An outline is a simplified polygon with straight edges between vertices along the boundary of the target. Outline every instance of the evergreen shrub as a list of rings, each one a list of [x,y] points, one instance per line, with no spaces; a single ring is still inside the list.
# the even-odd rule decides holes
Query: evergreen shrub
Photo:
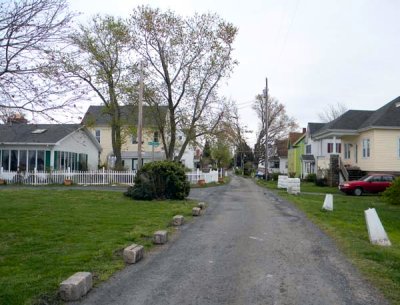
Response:
[[[190,184],[185,174],[185,170],[184,166],[176,162],[170,161],[157,161],[155,162],[147,163],[138,171],[134,182],[134,186],[128,188],[127,192],[123,193],[127,196],[137,200],[170,199],[184,200],[189,194],[190,188]]]

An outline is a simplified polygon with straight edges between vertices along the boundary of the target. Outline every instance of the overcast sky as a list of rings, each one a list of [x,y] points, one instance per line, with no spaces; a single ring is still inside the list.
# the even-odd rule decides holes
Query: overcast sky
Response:
[[[225,0],[149,0],[145,1],[127,0],[70,0],[71,8],[83,13],[82,20],[96,13],[128,17],[131,10],[138,5],[146,4],[155,7],[173,10],[182,15],[191,15],[195,12],[215,12],[227,21],[231,22],[239,28],[239,34],[234,44],[236,60],[240,61],[231,78],[225,81],[222,89],[223,94],[237,102],[240,110],[242,122],[255,132],[249,136],[249,142],[254,145],[256,132],[258,126],[255,114],[251,109],[251,103],[255,95],[262,92],[265,85],[265,76],[269,81],[269,93],[286,105],[287,112],[296,119],[301,127],[306,127],[307,122],[318,122],[318,114],[329,104],[344,103],[349,109],[374,110],[400,95],[400,23],[397,18],[400,8],[400,1],[390,0],[264,0],[231,1]]]

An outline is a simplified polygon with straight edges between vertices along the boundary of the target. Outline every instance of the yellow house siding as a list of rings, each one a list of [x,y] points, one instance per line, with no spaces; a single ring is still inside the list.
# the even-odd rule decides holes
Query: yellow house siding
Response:
[[[358,163],[354,163],[355,165],[360,167],[362,170],[367,171],[373,171],[375,166],[373,165],[377,156],[374,147],[375,143],[374,134],[374,130],[369,130],[371,131],[361,132],[357,140],[358,152]],[[370,157],[363,157],[363,140],[365,139],[369,139],[370,141]],[[353,146],[354,151],[355,150],[355,146]]]
[[[354,165],[359,167],[365,171],[383,172],[386,171],[400,171],[400,159],[398,155],[399,146],[400,130],[379,129],[369,130],[370,131],[361,132],[359,136],[355,137],[343,137],[342,139],[343,147],[341,157],[345,164]],[[370,157],[363,157],[363,139],[370,139]],[[344,144],[348,143],[353,144],[351,148],[351,159],[344,159]],[[358,162],[356,162],[356,144],[358,148]]]
[[[372,157],[370,171],[400,171],[400,159],[398,155],[399,146],[400,130],[384,130],[374,129],[374,155],[370,157]]]
[[[100,144],[103,150],[100,155],[100,163],[104,165],[107,161],[107,157],[113,152],[112,146],[111,135],[111,127],[105,126],[95,126],[88,128],[95,137],[96,130],[100,130]],[[122,152],[127,151],[138,151],[138,144],[132,144],[131,135],[126,131],[128,130],[123,130],[122,135],[123,133],[123,143],[121,149]],[[152,147],[147,142],[153,141],[154,131],[150,130],[145,130],[144,128],[143,135],[143,140],[142,151],[149,154],[152,152]],[[156,152],[161,152],[161,145],[160,145],[153,150]]]

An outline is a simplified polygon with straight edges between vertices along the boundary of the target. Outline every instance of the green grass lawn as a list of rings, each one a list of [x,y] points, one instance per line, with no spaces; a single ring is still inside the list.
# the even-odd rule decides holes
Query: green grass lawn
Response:
[[[400,304],[400,206],[394,206],[386,204],[382,201],[380,196],[363,196],[359,197],[340,195],[335,193],[333,188],[331,188],[334,195],[334,212],[326,212],[321,210],[325,195],[309,194],[291,195],[287,194],[286,190],[276,190],[276,182],[257,182],[261,185],[268,185],[282,197],[292,202],[301,210],[316,224],[336,241],[339,247],[372,283],[382,291],[393,304]],[[363,211],[369,208],[375,208],[392,243],[392,247],[381,247],[370,244]],[[325,187],[317,187],[302,183],[301,186],[301,192],[312,189],[315,193],[329,193],[329,188]]]
[[[169,225],[174,215],[181,214],[187,219],[191,217],[191,210],[195,203],[190,201],[160,201],[144,202],[134,201],[117,192],[66,190],[14,190],[0,190],[0,304],[14,305],[19,304],[55,304],[59,301],[56,296],[59,283],[77,271],[89,271],[94,273],[95,282],[106,279],[117,270],[123,268],[122,249],[133,243],[139,243],[148,248],[152,246],[151,239],[154,232],[160,229],[172,229]]]

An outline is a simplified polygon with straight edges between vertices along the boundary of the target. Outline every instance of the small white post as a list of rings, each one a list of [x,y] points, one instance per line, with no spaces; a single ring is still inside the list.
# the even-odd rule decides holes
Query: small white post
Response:
[[[333,195],[331,194],[326,194],[322,209],[328,211],[333,211]]]
[[[369,237],[371,243],[374,244],[382,246],[391,246],[391,243],[385,231],[376,211],[375,208],[370,208],[367,210],[365,210],[365,217],[368,231]]]
[[[103,185],[105,185],[105,169],[103,166],[102,170],[103,180]]]

